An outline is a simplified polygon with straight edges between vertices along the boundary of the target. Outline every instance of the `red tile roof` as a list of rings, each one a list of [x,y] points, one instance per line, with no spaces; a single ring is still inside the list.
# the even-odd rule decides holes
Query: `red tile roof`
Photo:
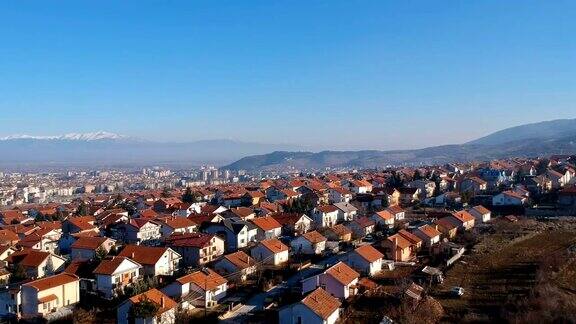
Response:
[[[117,256],[125,257],[129,258],[138,263],[144,265],[155,265],[160,259],[169,249],[166,247],[154,247],[135,245],[127,245]]]
[[[355,252],[367,261],[371,263],[383,258],[385,256],[371,245],[364,245],[354,250],[356,251]]]
[[[44,278],[29,282],[22,286],[28,286],[33,287],[39,291],[43,291],[49,289],[61,286],[62,285],[78,281],[79,283],[79,277],[73,274],[65,273],[66,272]]]
[[[303,299],[301,302],[303,304],[323,319],[326,320],[331,315],[338,310],[341,305],[340,301],[321,288],[318,288]]]

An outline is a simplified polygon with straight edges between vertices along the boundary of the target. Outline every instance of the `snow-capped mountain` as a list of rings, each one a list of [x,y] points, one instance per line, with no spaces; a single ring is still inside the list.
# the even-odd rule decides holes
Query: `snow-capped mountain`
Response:
[[[6,141],[11,140],[59,140],[82,141],[111,140],[126,139],[129,137],[117,134],[103,131],[97,131],[99,132],[85,133],[71,133],[62,135],[54,136],[43,136],[21,135],[13,135],[0,138],[0,140]]]

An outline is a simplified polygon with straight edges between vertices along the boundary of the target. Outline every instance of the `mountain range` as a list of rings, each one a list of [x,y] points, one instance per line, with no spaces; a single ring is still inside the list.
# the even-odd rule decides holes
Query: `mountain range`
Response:
[[[307,169],[340,168],[345,167],[368,168],[397,165],[437,164],[477,160],[485,160],[510,157],[531,157],[555,154],[576,154],[576,119],[565,119],[529,124],[505,129],[464,144],[438,146],[420,149],[408,150],[379,151],[375,150],[355,151],[324,151],[315,153],[309,152],[297,152],[279,151],[263,155],[248,156],[224,167],[228,169],[265,170]]]
[[[252,143],[225,139],[196,141],[179,143],[175,142],[157,142],[106,132],[77,133],[54,136],[42,136],[16,135],[0,138],[0,166],[19,166],[24,164],[37,166],[46,165],[84,165],[88,166],[145,164],[156,163],[170,163],[193,164],[213,163],[218,164],[226,163],[243,157],[247,155],[262,154],[278,150],[297,150],[302,148],[294,145]]]
[[[374,150],[305,152],[302,146],[283,144],[268,144],[245,142],[225,139],[221,140],[206,140],[180,143],[170,142],[165,143],[146,140],[107,132],[83,133],[76,133],[54,136],[42,136],[16,135],[0,138],[0,166],[45,165],[75,165],[80,164],[90,166],[115,165],[137,165],[170,163],[187,164],[213,163],[219,165],[237,161],[223,167],[229,169],[262,170],[295,168],[300,169],[315,169],[348,167],[365,168],[390,165],[415,164],[434,164],[460,161],[481,160],[517,156],[539,156],[543,155],[576,153],[576,119],[564,119],[525,125],[505,129],[464,144],[437,146],[420,149],[383,151]]]

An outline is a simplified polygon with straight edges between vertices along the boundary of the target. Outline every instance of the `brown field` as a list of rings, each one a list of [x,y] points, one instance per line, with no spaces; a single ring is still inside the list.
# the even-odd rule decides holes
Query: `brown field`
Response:
[[[576,229],[573,222],[542,223],[529,220],[524,220],[517,223],[498,223],[494,225],[494,233],[481,236],[480,242],[469,255],[447,272],[445,282],[431,291],[431,295],[440,301],[445,311],[444,320],[448,322],[475,321],[502,321],[519,322],[532,319],[540,315],[541,299],[556,299],[560,301],[575,299],[576,265],[574,253],[568,249],[576,245]],[[451,298],[447,293],[452,286],[462,286],[465,290],[465,295],[459,299]],[[571,309],[572,305],[562,305],[564,311],[576,311]],[[534,317],[521,319],[519,314],[529,314]],[[540,296],[543,294],[551,294],[551,296]]]

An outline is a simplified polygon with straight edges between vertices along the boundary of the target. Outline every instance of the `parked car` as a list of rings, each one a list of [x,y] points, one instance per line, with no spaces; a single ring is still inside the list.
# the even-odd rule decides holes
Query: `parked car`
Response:
[[[364,242],[372,242],[374,241],[374,237],[370,234],[366,235],[363,239]]]
[[[450,292],[451,295],[455,297],[459,297],[463,296],[464,292],[464,288],[460,287],[453,287]]]

